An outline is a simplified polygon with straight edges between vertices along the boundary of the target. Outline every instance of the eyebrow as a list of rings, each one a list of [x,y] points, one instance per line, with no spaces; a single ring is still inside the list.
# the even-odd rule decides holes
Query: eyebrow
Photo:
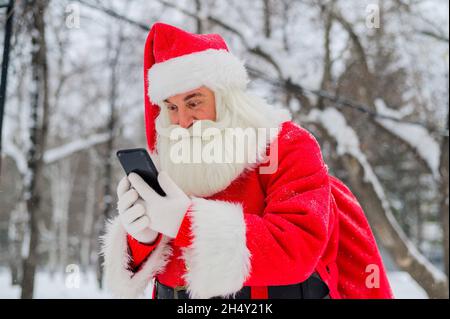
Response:
[[[203,97],[204,95],[202,93],[198,92],[194,93],[193,93],[186,96],[183,100],[184,102],[185,100],[185,102],[194,97]],[[168,103],[172,103],[171,102],[167,100],[169,99],[165,99],[164,102]]]

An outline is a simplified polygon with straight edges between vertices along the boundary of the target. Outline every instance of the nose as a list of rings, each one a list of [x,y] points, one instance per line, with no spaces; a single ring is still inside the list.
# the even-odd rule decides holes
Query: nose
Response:
[[[178,112],[178,123],[181,127],[186,129],[190,127],[193,123],[195,119],[192,115],[189,109],[181,108],[180,108]]]

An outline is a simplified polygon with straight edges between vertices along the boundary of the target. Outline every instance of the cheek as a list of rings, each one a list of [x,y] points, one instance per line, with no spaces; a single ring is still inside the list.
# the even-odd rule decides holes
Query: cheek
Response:
[[[176,124],[178,120],[177,118],[177,114],[174,112],[169,112],[169,119],[171,124]]]
[[[205,107],[202,111],[202,113],[205,119],[211,120],[215,121],[216,120],[216,116],[215,107],[214,103],[211,104],[206,106]]]
[[[215,114],[214,109],[205,108],[201,110],[198,110],[196,113],[196,117],[201,120],[215,120]]]
[[[215,121],[216,113],[215,107],[214,103],[211,107],[209,112],[210,114],[213,118]]]

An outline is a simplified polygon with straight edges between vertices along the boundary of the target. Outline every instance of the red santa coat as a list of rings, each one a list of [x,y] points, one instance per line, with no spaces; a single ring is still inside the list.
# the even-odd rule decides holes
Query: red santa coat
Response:
[[[363,212],[356,199],[342,183],[329,175],[317,142],[311,134],[292,122],[284,122],[278,137],[278,168],[273,174],[260,174],[259,165],[247,169],[225,189],[207,198],[193,198],[193,204],[186,216],[177,238],[173,241],[161,235],[155,244],[148,246],[129,239],[117,220],[109,225],[104,245],[106,282],[114,292],[125,297],[137,297],[153,277],[170,286],[186,286],[192,297],[203,298],[232,295],[241,289],[243,285],[254,287],[295,284],[306,280],[315,270],[329,286],[331,298],[391,298],[392,294],[383,264],[372,233]],[[374,274],[367,271],[369,264],[374,266],[378,272]],[[370,275],[375,275],[376,283],[368,281]]]

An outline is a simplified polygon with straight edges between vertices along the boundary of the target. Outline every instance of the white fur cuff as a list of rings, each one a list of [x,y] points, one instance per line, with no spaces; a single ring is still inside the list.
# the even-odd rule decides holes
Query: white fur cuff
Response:
[[[183,249],[183,258],[186,264],[187,272],[184,278],[187,284],[189,294],[193,298],[205,299],[217,296],[232,297],[241,289],[250,272],[251,265],[250,260],[251,255],[246,245],[246,228],[243,211],[241,205],[222,201],[207,200],[194,197],[191,211],[192,221],[193,242],[190,246]]]
[[[172,252],[169,244],[167,244],[170,239],[165,236],[162,237],[161,241],[138,272],[134,273],[128,268],[131,258],[128,251],[127,234],[117,217],[112,222],[108,223],[106,233],[102,238],[102,253],[105,259],[103,264],[104,270],[104,278],[106,286],[116,296],[122,298],[136,298],[141,296],[149,283],[155,275],[163,270]]]
[[[148,93],[151,102],[156,104],[171,96],[192,90],[204,85],[213,90],[216,89],[239,88],[244,89],[249,81],[246,69],[243,62],[226,50],[209,49],[204,51],[193,53],[170,59],[164,62],[154,64],[148,71],[149,84]]]

